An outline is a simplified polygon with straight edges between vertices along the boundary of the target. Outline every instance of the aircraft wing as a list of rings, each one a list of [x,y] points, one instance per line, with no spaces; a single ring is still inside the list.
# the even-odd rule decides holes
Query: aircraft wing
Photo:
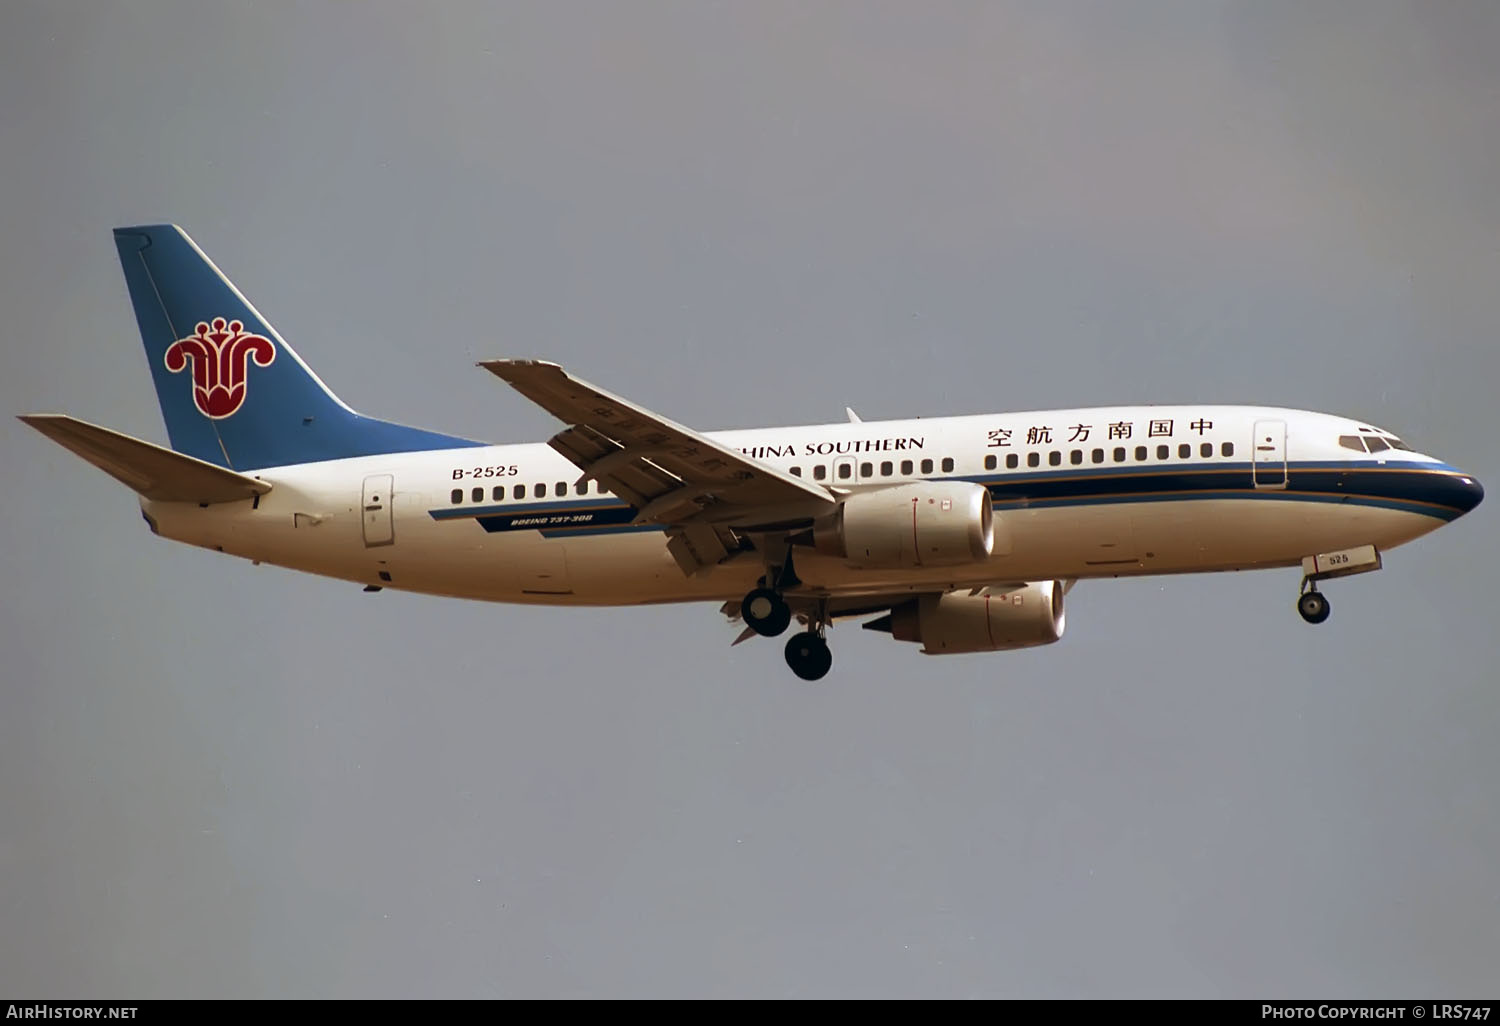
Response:
[[[490,360],[479,364],[570,426],[550,439],[549,444],[583,471],[581,480],[594,479],[638,509],[635,523],[661,525],[671,536],[669,550],[689,574],[726,558],[740,546],[730,529],[765,530],[802,524],[833,509],[837,500],[825,489],[770,466],[571,375],[555,363],[531,360]]]

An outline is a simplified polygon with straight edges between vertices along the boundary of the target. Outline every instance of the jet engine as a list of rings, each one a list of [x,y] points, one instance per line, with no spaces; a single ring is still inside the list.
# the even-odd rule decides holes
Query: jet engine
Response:
[[[813,525],[813,543],[818,551],[870,567],[887,568],[909,568],[968,564],[988,558],[994,549],[993,508],[987,488],[963,481],[920,481],[849,495],[833,514]]]
[[[1048,644],[1058,641],[1065,631],[1064,586],[1058,581],[1044,581],[1005,591],[988,587],[974,596],[965,592],[923,596],[893,608],[889,615],[864,625],[868,629],[889,631],[896,640],[921,643],[925,654],[953,654],[1005,650]]]

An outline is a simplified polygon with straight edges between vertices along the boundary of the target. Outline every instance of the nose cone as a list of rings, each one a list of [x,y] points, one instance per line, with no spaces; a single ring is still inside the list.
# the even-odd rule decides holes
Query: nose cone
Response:
[[[1458,483],[1460,489],[1458,506],[1464,514],[1478,506],[1484,497],[1484,489],[1478,480],[1466,475],[1458,477]]]
[[[1484,489],[1478,480],[1449,465],[1444,465],[1441,469],[1435,468],[1419,477],[1420,483],[1411,496],[1450,512],[1442,514],[1444,519],[1454,519],[1474,509],[1483,499]]]
[[[1454,516],[1460,516],[1477,507],[1484,497],[1484,490],[1478,479],[1450,467],[1440,475],[1428,482],[1428,500],[1456,511]]]

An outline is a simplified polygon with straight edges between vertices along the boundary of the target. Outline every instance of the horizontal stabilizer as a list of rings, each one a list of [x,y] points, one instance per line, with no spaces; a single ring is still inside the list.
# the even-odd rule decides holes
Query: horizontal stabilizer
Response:
[[[270,484],[124,434],[67,416],[55,414],[21,415],[20,420],[104,471],[149,500],[216,503],[248,499],[269,492]]]

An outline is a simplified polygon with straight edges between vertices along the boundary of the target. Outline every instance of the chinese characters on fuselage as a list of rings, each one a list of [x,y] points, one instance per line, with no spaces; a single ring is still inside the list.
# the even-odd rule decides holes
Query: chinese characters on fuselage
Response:
[[[1157,438],[1170,438],[1174,436],[1175,418],[1149,419],[1145,424],[1146,437]],[[1053,444],[1053,425],[1031,425],[1025,430],[1025,445]],[[1098,426],[1091,424],[1072,424],[1057,429],[1059,433],[1067,431],[1067,442],[1087,442]],[[997,428],[987,432],[987,447],[1010,447],[1017,429]],[[1109,440],[1133,438],[1136,425],[1132,422],[1112,422],[1104,426]],[[1200,437],[1213,428],[1213,421],[1201,417],[1191,421],[1187,426],[1187,431],[1195,432]]]

